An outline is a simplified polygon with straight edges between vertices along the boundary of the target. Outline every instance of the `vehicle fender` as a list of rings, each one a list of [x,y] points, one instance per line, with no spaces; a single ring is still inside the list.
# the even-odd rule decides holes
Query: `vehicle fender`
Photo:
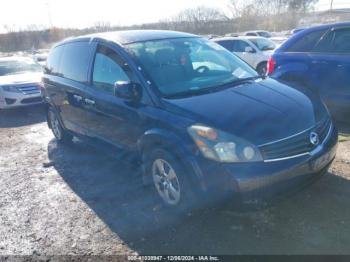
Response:
[[[278,66],[274,73],[273,73],[271,77],[274,78],[279,79],[286,82],[296,84],[310,89],[314,89],[317,90],[317,86],[315,84],[314,85],[315,81],[312,77],[311,78],[309,65],[307,63],[299,62],[293,62],[289,63]]]
[[[182,138],[174,132],[166,129],[158,128],[152,128],[154,129],[147,130],[139,139],[137,143],[138,150],[140,154],[144,156],[145,150],[149,150],[150,147],[164,147],[176,156],[184,165],[190,176],[190,180],[200,186],[202,190],[206,189],[202,179],[202,173],[194,157],[193,149],[188,141],[186,142],[184,138]],[[143,177],[144,183],[148,184],[150,181],[150,176],[147,175],[144,164],[143,165]]]
[[[309,69],[309,67],[306,63],[298,62],[289,62],[291,63],[281,64],[283,65],[278,65],[275,71],[272,75],[273,78],[283,79],[291,77],[296,77],[298,78],[305,77],[305,75]]]

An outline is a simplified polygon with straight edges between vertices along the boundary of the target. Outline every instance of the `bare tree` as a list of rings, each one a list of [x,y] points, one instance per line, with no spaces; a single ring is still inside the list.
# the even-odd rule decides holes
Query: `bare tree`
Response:
[[[223,20],[228,19],[223,12],[219,11],[219,10],[202,6],[200,6],[195,8],[187,9],[181,12],[176,16],[173,18],[179,21],[185,21],[198,23],[196,22],[205,22],[219,20]]]
[[[257,29],[277,30],[275,31],[290,29],[296,26],[300,18],[307,14],[318,0],[231,0],[229,7],[231,12],[229,17],[220,10],[201,6],[181,11],[178,15],[156,23],[128,26],[113,26],[107,21],[98,21],[92,27],[84,29],[65,29],[53,27],[46,29],[42,26],[32,25],[27,26],[25,29],[19,30],[13,26],[5,25],[4,28],[7,34],[0,34],[0,51],[9,51],[30,50],[32,47],[37,48],[46,47],[53,43],[68,37],[97,32],[127,29],[166,29],[190,32],[198,34],[224,34],[232,32],[236,32]]]
[[[162,22],[166,22],[171,24],[174,29],[179,30],[179,28],[182,28],[182,31],[195,32],[193,33],[203,34],[207,33],[218,21],[228,21],[229,19],[224,13],[217,9],[205,7],[200,5],[199,7],[187,9],[181,12],[177,15],[168,20]]]
[[[96,30],[94,31],[101,32],[108,31],[111,27],[111,23],[108,21],[99,21],[95,22],[95,23],[93,27]]]
[[[230,2],[229,9],[231,10],[232,16],[238,19],[238,30],[244,30],[253,28],[258,26],[264,28],[273,28],[274,30],[278,30],[284,28],[292,27],[296,25],[300,15],[304,14],[312,9],[312,8],[319,0],[231,0]],[[283,19],[281,19],[281,15],[283,15]]]

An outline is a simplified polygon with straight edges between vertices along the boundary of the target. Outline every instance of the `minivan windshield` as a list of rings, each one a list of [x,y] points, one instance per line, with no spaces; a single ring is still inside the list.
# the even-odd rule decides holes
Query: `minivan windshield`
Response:
[[[42,67],[31,59],[22,59],[14,60],[8,59],[10,60],[0,60],[0,76],[10,75],[31,72],[40,72],[42,71]]]
[[[221,46],[205,39],[195,38],[179,38],[160,40],[154,40],[129,44],[127,47],[128,51],[141,65],[146,72],[156,85],[161,94],[166,97],[174,97],[184,95],[194,95],[205,92],[210,92],[222,87],[230,86],[241,81],[258,77],[258,73],[244,62]]]

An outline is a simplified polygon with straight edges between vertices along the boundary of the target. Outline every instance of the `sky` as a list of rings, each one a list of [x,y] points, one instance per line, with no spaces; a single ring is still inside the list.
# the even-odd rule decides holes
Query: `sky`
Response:
[[[176,15],[181,10],[201,5],[223,9],[227,6],[228,0],[10,0],[2,4],[2,10],[0,18],[0,31],[4,29],[4,25],[9,25],[16,28],[24,28],[28,25],[33,24],[47,26],[51,24],[58,27],[75,27],[82,28],[94,25],[97,21],[107,21],[114,25],[124,25],[139,24],[153,22]]]
[[[139,24],[151,22],[156,22],[162,19],[168,18],[187,8],[191,8],[201,5],[217,8],[222,10],[228,13],[228,4],[231,0],[12,0],[4,1],[2,5],[2,12],[0,18],[0,32],[6,32],[5,25],[14,28],[15,30],[24,29],[29,25],[37,25],[45,27],[52,25],[58,27],[66,27],[83,28],[91,26],[98,22],[109,22],[113,25],[124,25]],[[343,8],[350,7],[350,0],[334,0],[333,8]],[[329,9],[330,0],[320,0],[316,7],[318,11]]]

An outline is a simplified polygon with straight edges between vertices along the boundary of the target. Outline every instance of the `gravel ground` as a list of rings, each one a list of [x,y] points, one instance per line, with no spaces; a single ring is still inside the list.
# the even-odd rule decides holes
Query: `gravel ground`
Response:
[[[350,254],[350,141],[339,144],[337,157],[328,174],[307,189],[267,209],[243,212],[231,207],[209,208],[178,218],[154,204],[149,192],[142,187],[135,164],[127,158],[117,159],[76,140],[70,147],[57,144],[46,124],[41,106],[0,112],[0,255],[24,255],[39,254],[43,255],[124,254],[246,254]]]

